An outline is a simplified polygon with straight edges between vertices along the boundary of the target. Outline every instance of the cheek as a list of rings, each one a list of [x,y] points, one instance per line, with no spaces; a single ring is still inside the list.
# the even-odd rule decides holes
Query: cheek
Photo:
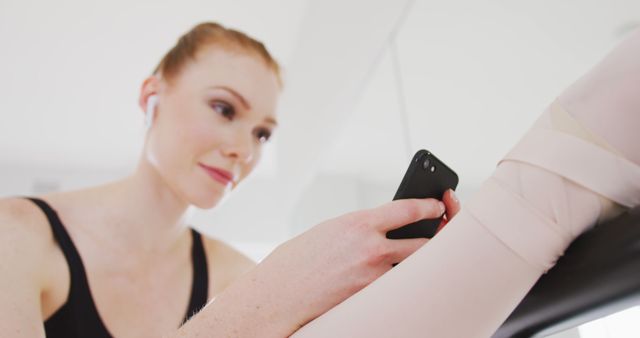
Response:
[[[192,126],[188,131],[188,135],[184,135],[187,138],[192,150],[192,154],[196,159],[206,154],[216,147],[220,144],[220,131],[213,126],[202,123]]]
[[[153,126],[155,129],[150,136],[148,153],[149,159],[159,167],[158,169],[168,176],[173,176],[180,175],[182,171],[189,170],[195,163],[197,158],[205,149],[207,144],[211,142],[211,134],[203,124],[183,118],[181,119],[167,119]]]
[[[219,147],[224,136],[224,126],[219,124],[205,112],[194,110],[191,116],[173,121],[179,130],[178,132],[180,136],[181,147],[188,155],[194,164],[203,156],[211,152],[212,149]]]
[[[168,128],[159,124],[152,126],[157,128],[151,132],[146,153],[149,162],[153,164],[166,180],[175,181],[186,161],[184,145],[187,143],[184,139],[185,135],[177,128]]]
[[[172,121],[168,120],[162,125],[158,124],[156,129],[150,137],[146,155],[159,173],[167,186],[188,203],[204,208],[209,208],[216,204],[221,195],[221,191],[210,186],[208,176],[197,173],[200,169],[197,164],[209,152],[216,147],[217,141],[215,130],[200,123],[185,123],[185,121]]]

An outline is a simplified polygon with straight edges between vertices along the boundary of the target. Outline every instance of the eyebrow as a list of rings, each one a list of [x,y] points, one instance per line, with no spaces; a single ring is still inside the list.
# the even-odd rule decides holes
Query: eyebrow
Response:
[[[276,120],[274,118],[270,117],[266,117],[265,120],[265,122],[272,124],[275,126],[279,125],[278,124]]]
[[[216,89],[220,89],[224,90],[228,92],[238,99],[245,108],[246,109],[250,111],[251,107],[247,100],[241,95],[236,91],[228,87],[224,86],[213,86],[209,88]]]

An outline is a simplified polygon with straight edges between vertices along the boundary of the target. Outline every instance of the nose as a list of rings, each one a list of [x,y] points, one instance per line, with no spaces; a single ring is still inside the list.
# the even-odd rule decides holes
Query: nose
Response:
[[[225,147],[223,147],[222,151],[225,156],[241,162],[248,163],[252,161],[254,154],[254,149],[253,136],[249,133],[238,133],[231,135]]]

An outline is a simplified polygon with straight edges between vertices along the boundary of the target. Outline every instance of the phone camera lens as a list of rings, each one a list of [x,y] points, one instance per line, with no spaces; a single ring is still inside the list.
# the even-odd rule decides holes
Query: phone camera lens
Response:
[[[423,161],[422,165],[424,170],[428,170],[430,166],[431,163],[429,158],[427,158]]]
[[[433,172],[431,173],[435,172],[436,168],[435,166],[431,166],[430,168],[430,172]]]

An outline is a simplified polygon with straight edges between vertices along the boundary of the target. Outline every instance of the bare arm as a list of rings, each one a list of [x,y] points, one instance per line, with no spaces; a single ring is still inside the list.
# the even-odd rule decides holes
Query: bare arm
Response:
[[[387,231],[421,219],[439,217],[444,210],[436,200],[406,200],[391,202],[377,208],[355,212],[330,220],[319,225],[280,246],[255,268],[242,276],[180,329],[168,337],[284,337],[290,335],[311,320],[343,301],[390,269],[393,263],[399,262],[426,243],[427,239],[388,240],[385,235]]]
[[[0,204],[0,321],[0,337],[45,337],[42,318],[40,294],[42,289],[42,275],[39,268],[43,259],[46,237],[35,223],[39,222],[37,215],[29,215],[29,209],[25,201],[3,200]]]
[[[295,325],[297,317],[295,313],[300,310],[294,302],[274,296],[277,294],[282,295],[281,290],[274,290],[260,275],[264,273],[258,267],[244,275],[198,313],[178,331],[166,337],[284,337],[298,329],[299,325]]]

